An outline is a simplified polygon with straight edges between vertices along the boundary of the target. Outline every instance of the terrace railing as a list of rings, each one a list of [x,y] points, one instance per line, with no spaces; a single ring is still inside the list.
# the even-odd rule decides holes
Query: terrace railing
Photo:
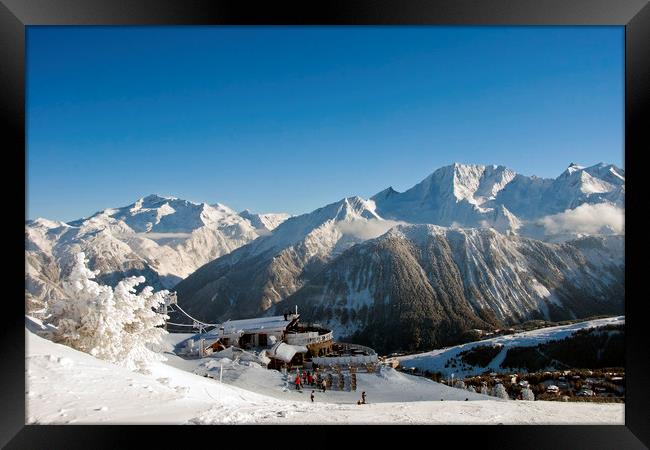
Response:
[[[328,341],[333,339],[333,335],[331,331],[324,334],[319,335],[318,332],[296,333],[290,333],[286,335],[286,340],[288,344],[293,345],[306,345],[319,343]]]

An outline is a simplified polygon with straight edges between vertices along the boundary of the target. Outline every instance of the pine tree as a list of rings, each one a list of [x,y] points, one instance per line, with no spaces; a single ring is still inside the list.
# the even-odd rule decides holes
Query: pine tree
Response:
[[[75,257],[75,263],[69,276],[63,283],[64,296],[60,299],[54,299],[47,306],[48,317],[45,321],[57,328],[52,337],[55,341],[88,353],[98,358],[122,365],[131,369],[140,368],[149,361],[160,360],[165,358],[146,347],[160,342],[166,331],[159,327],[167,317],[155,311],[158,306],[164,303],[169,291],[153,292],[153,288],[146,287],[137,295],[134,288],[144,282],[144,277],[131,277],[121,281],[114,289],[109,286],[101,285],[94,280],[99,272],[88,269],[84,253],[78,253]]]

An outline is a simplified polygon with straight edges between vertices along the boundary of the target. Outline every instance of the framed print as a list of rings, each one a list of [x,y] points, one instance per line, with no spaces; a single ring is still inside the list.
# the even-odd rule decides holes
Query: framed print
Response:
[[[24,303],[6,299],[2,442],[9,448],[130,447],[134,435],[168,444],[168,435],[210,441],[228,425],[228,434],[240,435],[240,425],[289,425],[310,445],[321,436],[358,435],[362,440],[405,429],[490,447],[645,448],[648,444],[647,335],[644,331],[639,215],[643,207],[641,149],[647,146],[649,8],[646,2],[421,1],[329,3],[309,6],[251,5],[234,2],[138,2],[2,0],[2,89],[10,164],[24,168]],[[278,429],[262,426],[246,439],[274,439]]]

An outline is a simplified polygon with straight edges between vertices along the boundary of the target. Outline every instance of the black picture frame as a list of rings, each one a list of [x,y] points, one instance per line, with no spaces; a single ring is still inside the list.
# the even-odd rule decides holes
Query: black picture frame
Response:
[[[639,239],[643,236],[637,221],[643,196],[639,189],[643,183],[641,169],[635,165],[648,145],[650,81],[650,7],[647,0],[471,0],[330,1],[292,4],[269,2],[254,4],[245,1],[173,0],[0,0],[0,86],[3,118],[7,128],[5,135],[5,153],[11,161],[5,168],[5,175],[20,174],[14,166],[25,169],[25,27],[31,25],[161,25],[346,24],[480,25],[625,25],[625,180],[633,186],[627,194],[625,259],[626,269],[626,398],[624,426],[466,426],[460,429],[456,426],[415,427],[426,445],[442,445],[446,437],[457,443],[504,448],[582,448],[599,449],[646,448],[650,446],[649,341],[643,306],[647,296],[642,296],[640,272],[644,268]],[[224,436],[211,427],[125,426],[51,426],[25,425],[25,403],[23,306],[17,298],[21,295],[16,276],[5,291],[3,325],[0,329],[3,344],[2,365],[0,443],[8,448],[127,448],[135,445],[136,435],[144,437],[150,446],[168,444],[178,438],[187,445],[194,445],[198,436],[212,440]],[[321,437],[334,436],[328,428],[311,426],[300,429],[300,439],[312,448],[326,445]],[[383,439],[391,430],[364,427],[362,431],[344,439]],[[248,427],[242,438],[255,443],[252,431],[266,442],[271,442],[268,427]],[[399,430],[400,445],[420,445],[410,429]],[[4,193],[21,186],[17,180],[7,183]],[[14,251],[24,254],[16,236]],[[19,204],[20,198],[17,191],[11,200]],[[6,259],[10,266],[16,255]],[[20,217],[23,233],[25,221]]]

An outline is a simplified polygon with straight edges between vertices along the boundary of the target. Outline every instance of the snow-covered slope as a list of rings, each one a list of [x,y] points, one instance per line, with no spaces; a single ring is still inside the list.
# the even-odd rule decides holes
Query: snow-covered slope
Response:
[[[502,372],[504,370],[500,366],[504,359],[508,350],[514,347],[528,347],[552,341],[563,339],[573,334],[577,331],[592,328],[597,328],[609,325],[625,325],[625,320],[624,316],[607,318],[580,322],[569,325],[550,327],[524,332],[501,336],[419,354],[397,357],[401,365],[409,368],[414,367],[424,371],[439,372],[446,376],[455,373],[458,377],[478,375],[486,371]],[[463,367],[444,367],[448,360],[452,358],[457,358],[460,353],[478,346],[501,347],[500,351],[488,365],[480,367],[469,366]]]
[[[257,388],[273,392],[271,396],[244,389],[187,372],[164,363],[152,363],[149,374],[133,372],[40,337],[26,329],[26,423],[31,424],[136,424],[299,423],[310,424],[331,423],[354,424],[434,423],[461,424],[533,423],[540,424],[622,424],[624,420],[624,404],[503,401],[486,397],[390,371],[384,379],[376,375],[377,389],[365,385],[370,405],[356,405],[356,396],[350,399],[317,393],[315,403],[308,402],[308,394],[278,389],[273,382],[275,371],[263,371],[269,382]],[[389,403],[375,403],[375,399],[381,399],[385,392],[397,396],[407,390],[418,392],[431,401],[404,401],[383,399]],[[257,369],[256,376],[263,377],[262,369]],[[478,401],[463,401],[470,396]]]
[[[48,297],[58,295],[61,278],[67,275],[74,253],[84,251],[89,258],[91,270],[100,270],[99,280],[106,284],[114,284],[126,275],[144,275],[148,283],[156,288],[170,288],[202,265],[259,237],[258,229],[248,220],[223,204],[195,203],[177,198],[149,195],[125,207],[105,209],[88,218],[79,219],[68,224],[41,219],[30,221],[26,224],[26,296],[31,307],[36,308]]]
[[[352,247],[323,268],[321,272],[306,282],[297,292],[275,307],[276,313],[297,304],[304,320],[318,322],[334,329],[337,338],[365,344],[383,352],[432,348],[456,341],[469,329],[478,328],[486,330],[532,319],[563,320],[602,314],[619,314],[623,312],[624,289],[623,240],[621,236],[589,237],[562,244],[551,244],[527,238],[503,235],[492,229],[456,229],[427,225],[399,225],[380,237]]]

